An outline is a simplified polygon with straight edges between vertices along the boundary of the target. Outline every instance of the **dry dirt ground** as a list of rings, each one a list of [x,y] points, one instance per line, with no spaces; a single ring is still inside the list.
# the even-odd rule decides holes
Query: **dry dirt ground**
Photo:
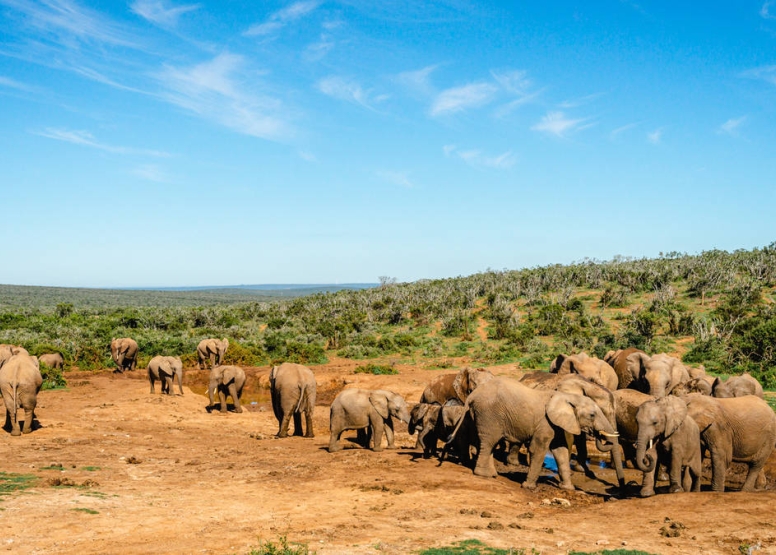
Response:
[[[315,415],[315,438],[273,439],[277,427],[266,394],[268,368],[250,368],[244,413],[208,414],[203,393],[207,371],[187,370],[183,396],[151,395],[143,370],[122,375],[70,373],[68,390],[40,392],[37,416],[41,427],[21,439],[0,432],[0,472],[37,475],[33,488],[0,497],[0,549],[16,553],[238,553],[247,553],[260,542],[281,537],[308,544],[316,553],[407,553],[473,538],[493,546],[533,548],[544,554],[626,548],[658,553],[738,553],[743,543],[762,547],[757,553],[776,553],[776,493],[772,490],[754,493],[661,494],[649,499],[612,499],[613,472],[598,469],[599,482],[574,473],[578,492],[568,493],[555,488],[551,471],[535,492],[519,488],[526,468],[514,467],[496,479],[479,478],[457,463],[420,459],[403,423],[397,427],[397,450],[377,453],[359,448],[342,435],[346,450],[328,454],[328,404],[341,387],[392,388],[416,402],[425,384],[443,371],[399,366],[400,375],[376,376],[351,373],[356,363],[336,360],[314,368],[319,387],[319,406]],[[498,374],[516,374],[512,366],[492,368]],[[772,457],[768,487],[773,488],[776,466]],[[677,537],[663,537],[661,528],[681,534]],[[740,486],[740,475],[733,475],[728,485]]]

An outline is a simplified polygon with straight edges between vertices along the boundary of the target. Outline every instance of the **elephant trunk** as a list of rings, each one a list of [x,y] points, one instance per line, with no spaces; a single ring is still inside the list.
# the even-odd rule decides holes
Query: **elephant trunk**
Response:
[[[657,462],[657,458],[654,454],[653,447],[653,443],[652,439],[647,440],[647,437],[640,437],[637,443],[636,463],[638,467],[642,472],[647,473],[654,471]],[[648,448],[650,452],[647,452]]]

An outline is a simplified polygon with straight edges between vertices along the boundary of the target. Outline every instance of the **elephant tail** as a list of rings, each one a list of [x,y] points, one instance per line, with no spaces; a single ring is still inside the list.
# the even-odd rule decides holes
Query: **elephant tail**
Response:
[[[11,415],[12,419],[11,420],[15,427],[17,420],[17,413],[18,407],[17,402],[17,398],[18,382],[14,382],[12,387],[13,395],[13,410]],[[26,422],[25,425],[26,427]]]
[[[306,394],[307,384],[304,384],[301,386],[299,400],[294,410],[294,413],[299,413],[304,401],[306,400]]]

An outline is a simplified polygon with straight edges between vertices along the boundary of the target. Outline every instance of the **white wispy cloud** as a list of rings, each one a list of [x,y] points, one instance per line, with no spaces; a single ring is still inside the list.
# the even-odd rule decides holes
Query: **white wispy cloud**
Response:
[[[309,61],[318,61],[322,59],[335,47],[336,43],[328,33],[322,33],[318,41],[307,46],[304,52],[305,59]]]
[[[745,71],[740,75],[744,77],[761,80],[765,81],[776,86],[776,65],[769,65],[767,66],[763,66]]]
[[[91,43],[96,42],[116,45],[138,47],[138,39],[122,26],[94,11],[84,7],[71,0],[46,0],[36,1],[14,0],[0,0],[0,4],[24,14],[24,24],[34,27],[54,40],[67,45],[72,45],[74,41],[84,43]]]
[[[766,1],[762,6],[759,13],[765,19],[776,19],[776,15],[770,13],[770,8],[773,3],[772,1]]]
[[[319,81],[316,85],[319,91],[328,96],[344,101],[356,104],[368,109],[374,110],[374,104],[384,101],[388,98],[386,95],[373,95],[372,91],[368,89],[364,89],[360,84],[353,80],[338,76],[330,76]]]
[[[613,139],[617,137],[621,134],[640,125],[640,122],[633,122],[635,123],[630,123],[619,127],[615,129],[610,132],[610,138]]]
[[[169,5],[165,0],[135,0],[129,7],[134,13],[155,24],[164,27],[174,27],[177,23],[181,15],[201,8],[199,4],[192,4],[176,6]]]
[[[470,108],[479,107],[487,104],[491,102],[498,91],[497,87],[490,83],[481,82],[477,83],[471,83],[466,85],[447,89],[438,94],[432,104],[430,111],[430,115],[435,116],[445,115],[460,112]]]
[[[514,94],[523,95],[527,94],[527,91],[532,87],[533,83],[528,77],[527,71],[521,70],[491,70],[491,75],[498,84],[507,91]]]
[[[318,160],[316,156],[312,153],[308,151],[298,151],[299,157],[308,162],[317,162]]]
[[[498,169],[508,169],[514,166],[517,161],[517,156],[510,150],[495,156],[485,154],[479,149],[459,150],[456,145],[444,145],[443,150],[446,157],[456,156],[471,166]]]
[[[434,90],[430,82],[430,76],[439,66],[435,64],[430,65],[418,70],[408,71],[400,73],[396,76],[396,81],[413,92],[425,96],[431,96]]]
[[[391,184],[407,188],[412,188],[415,186],[406,172],[390,171],[378,171],[376,173],[379,178]]]
[[[280,101],[269,96],[246,90],[239,78],[243,78],[248,71],[244,58],[235,54],[223,53],[211,60],[191,67],[183,68],[167,67],[157,77],[163,88],[162,98],[203,118],[244,134],[271,140],[282,140],[290,136],[293,131],[283,115],[283,107]]]
[[[282,28],[289,23],[293,21],[301,18],[313,12],[320,5],[320,1],[298,1],[270,15],[265,22],[251,26],[248,30],[244,32],[244,36],[266,36]]]
[[[588,118],[581,118],[573,119],[566,117],[564,113],[559,111],[549,112],[542,118],[540,122],[531,127],[531,129],[537,131],[549,134],[561,138],[565,138],[570,134],[584,129],[593,125]]]
[[[132,170],[133,175],[149,181],[160,183],[168,183],[171,181],[170,176],[157,165],[153,164],[148,164],[137,167]]]
[[[36,92],[38,88],[18,81],[8,77],[0,76],[0,87],[4,87],[13,89],[25,92]]]
[[[559,104],[559,107],[565,109],[570,109],[585,105],[590,103],[603,95],[605,93],[599,92],[600,93],[595,93],[574,99],[571,99],[564,101]]]
[[[655,130],[647,133],[647,139],[650,143],[655,144],[659,144],[662,139],[663,131],[662,127]]]
[[[42,131],[36,132],[37,135],[52,139],[93,148],[104,151],[118,154],[141,155],[157,157],[170,157],[169,153],[162,151],[112,145],[98,141],[90,132],[83,130],[72,130],[57,128],[47,128]]]
[[[738,136],[738,130],[741,125],[747,120],[746,116],[741,116],[743,117],[729,119],[718,128],[718,133],[722,133],[727,134],[733,136]]]

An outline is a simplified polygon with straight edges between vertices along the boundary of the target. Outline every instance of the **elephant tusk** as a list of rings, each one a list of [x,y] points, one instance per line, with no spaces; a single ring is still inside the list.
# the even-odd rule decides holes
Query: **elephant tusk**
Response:
[[[602,431],[601,430],[600,434],[609,437],[619,437],[619,433],[615,432],[616,433],[609,433]]]
[[[649,442],[649,449],[651,450],[653,447],[653,439],[650,439]]]

